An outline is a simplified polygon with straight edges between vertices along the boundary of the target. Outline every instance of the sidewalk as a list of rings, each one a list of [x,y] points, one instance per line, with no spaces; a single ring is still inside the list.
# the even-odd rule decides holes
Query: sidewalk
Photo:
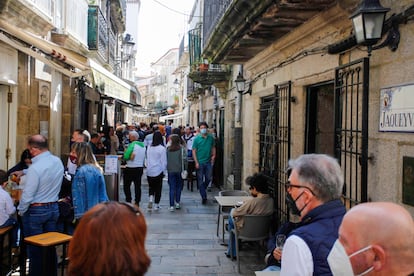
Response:
[[[172,275],[189,276],[197,275],[210,276],[238,275],[237,270],[237,262],[231,260],[225,256],[226,246],[220,245],[221,237],[216,236],[217,217],[218,205],[213,198],[218,194],[217,188],[208,193],[208,205],[202,205],[200,194],[195,187],[194,192],[188,191],[186,185],[183,190],[181,200],[181,209],[169,212],[169,185],[164,177],[162,195],[160,203],[162,210],[149,212],[146,209],[148,201],[148,186],[145,173],[142,180],[142,197],[140,205],[145,214],[148,228],[146,247],[151,258],[151,264],[147,276],[168,276]],[[254,271],[264,269],[263,255],[259,258],[255,249],[241,251],[241,275],[255,275]],[[122,183],[119,188],[119,196],[121,202],[125,199]]]

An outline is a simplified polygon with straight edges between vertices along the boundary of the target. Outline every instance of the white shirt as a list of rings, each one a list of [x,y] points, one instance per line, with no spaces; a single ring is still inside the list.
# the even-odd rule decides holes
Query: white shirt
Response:
[[[134,159],[125,161],[127,162],[126,167],[132,168],[143,167],[144,167],[145,156],[145,152],[146,152],[145,146],[142,146],[135,144],[133,149]]]
[[[187,150],[192,150],[193,140],[194,142],[195,136],[192,134],[188,135],[188,137],[185,133],[182,137],[183,140],[186,141]],[[187,138],[189,137],[191,136],[191,138]]]
[[[147,150],[147,168],[146,172],[147,176],[154,177],[158,176],[159,175],[163,172],[165,173],[167,168],[167,161],[166,148],[163,146],[159,145],[157,146],[149,146]]]
[[[10,195],[1,187],[0,190],[0,225],[3,225],[15,211],[16,210],[14,206],[13,201]]]
[[[313,276],[313,261],[312,254],[310,249],[304,240],[298,236],[293,235],[288,237],[283,247],[281,263],[281,276]]]

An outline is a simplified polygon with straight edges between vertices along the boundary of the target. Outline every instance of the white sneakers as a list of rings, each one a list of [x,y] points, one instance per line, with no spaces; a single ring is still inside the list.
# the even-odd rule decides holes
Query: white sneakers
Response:
[[[150,210],[152,210],[153,204],[153,195],[151,195],[149,199],[149,200],[147,208]]]
[[[161,209],[161,206],[157,203],[153,203],[154,197],[151,195],[149,199],[148,206],[147,205],[148,211],[153,211],[151,210],[157,211]],[[171,206],[167,209],[171,212],[172,212],[176,209],[181,209],[180,203],[176,203],[175,206]]]

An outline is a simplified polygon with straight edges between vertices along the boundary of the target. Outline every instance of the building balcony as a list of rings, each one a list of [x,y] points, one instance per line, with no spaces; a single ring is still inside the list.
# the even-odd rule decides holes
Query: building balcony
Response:
[[[322,11],[338,3],[336,0],[309,0],[287,1],[259,0],[212,0],[204,2],[204,21],[203,30],[204,47],[201,55],[214,63],[229,64],[242,64],[249,60],[276,41]],[[353,0],[348,0],[347,2],[356,2]]]
[[[32,1],[14,0],[7,0],[3,1],[0,1],[0,18],[4,19],[10,24],[15,26],[19,26],[19,28],[41,36],[46,36],[54,27],[52,19],[52,12],[51,8],[46,5],[41,5],[42,3],[37,4]]]
[[[116,37],[112,30],[108,28],[108,23],[102,11],[98,6],[90,5],[88,12],[88,44],[89,50],[95,50],[103,60],[106,63],[110,64],[111,67],[114,67],[115,61]]]
[[[230,70],[228,70],[228,66],[219,64],[208,64],[200,63],[198,64],[196,63],[191,66],[189,76],[193,81],[202,85],[203,86],[208,86],[218,84],[223,82],[227,82],[230,78]]]

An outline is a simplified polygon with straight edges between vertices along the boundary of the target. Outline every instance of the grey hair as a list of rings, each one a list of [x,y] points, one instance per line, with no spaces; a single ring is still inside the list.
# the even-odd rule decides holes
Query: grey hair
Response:
[[[300,182],[309,184],[316,195],[317,198],[324,202],[340,198],[341,196],[344,183],[344,179],[342,171],[338,161],[334,158],[325,154],[305,154],[296,159],[289,160],[289,168],[296,171]]]
[[[137,141],[139,138],[139,134],[135,131],[129,131],[129,135],[133,136]]]

